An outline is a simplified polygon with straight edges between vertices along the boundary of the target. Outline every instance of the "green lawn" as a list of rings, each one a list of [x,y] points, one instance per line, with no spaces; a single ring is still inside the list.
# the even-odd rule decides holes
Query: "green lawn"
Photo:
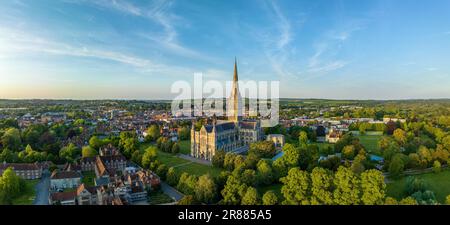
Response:
[[[181,140],[183,141],[179,141],[180,149],[180,153],[188,155],[190,154],[191,145],[190,140]]]
[[[376,152],[378,149],[378,144],[379,140],[384,136],[381,135],[362,135],[357,137],[359,138],[361,144],[364,146],[367,152]]]
[[[165,194],[161,191],[157,191],[155,192],[151,192],[149,196],[149,204],[154,205],[168,203],[170,203],[174,201],[171,197]]]
[[[437,199],[440,203],[444,203],[447,195],[450,195],[450,170],[445,170],[439,173],[431,173],[416,175],[415,176],[419,177],[424,180],[427,184],[429,189],[435,193]],[[402,177],[404,178],[399,179],[387,184],[387,195],[399,199],[406,197],[404,194],[404,190],[406,181],[406,177]]]
[[[169,167],[174,167],[178,173],[186,172],[192,174],[200,176],[209,173],[215,177],[219,175],[222,169],[189,161],[185,159],[180,158],[173,154],[160,151],[158,151],[156,159]],[[153,144],[144,143],[140,146],[140,150],[143,151],[147,148]]]
[[[37,180],[25,180],[26,187],[25,188],[24,193],[20,196],[12,200],[13,205],[30,205],[32,204],[34,200],[36,195],[35,190],[35,186],[39,183],[40,179],[35,179]]]
[[[82,172],[82,177],[81,182],[88,186],[94,186],[95,184],[94,185],[94,180],[96,177],[95,172],[93,171],[84,171],[86,172]]]

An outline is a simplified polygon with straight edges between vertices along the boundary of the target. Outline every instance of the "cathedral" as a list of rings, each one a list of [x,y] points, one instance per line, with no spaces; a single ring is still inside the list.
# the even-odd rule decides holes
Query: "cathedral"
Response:
[[[228,116],[226,120],[218,120],[214,119],[208,123],[203,125],[199,130],[195,130],[193,123],[191,131],[191,156],[205,160],[211,160],[217,150],[223,150],[226,152],[234,152],[238,153],[247,151],[250,143],[262,140],[263,136],[261,125],[259,121],[244,120],[242,117],[242,100],[239,92],[237,64],[235,60],[233,81],[231,94],[227,102],[228,105],[227,110],[232,111],[227,113]]]

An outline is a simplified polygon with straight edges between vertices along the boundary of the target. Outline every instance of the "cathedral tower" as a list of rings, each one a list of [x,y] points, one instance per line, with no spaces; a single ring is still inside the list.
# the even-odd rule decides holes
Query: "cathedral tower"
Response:
[[[227,112],[229,122],[230,121],[237,122],[241,120],[242,116],[242,100],[239,92],[238,81],[237,61],[235,57],[234,72],[233,81],[232,85],[231,94],[229,98],[227,103],[228,105],[227,110],[229,110],[229,112]]]

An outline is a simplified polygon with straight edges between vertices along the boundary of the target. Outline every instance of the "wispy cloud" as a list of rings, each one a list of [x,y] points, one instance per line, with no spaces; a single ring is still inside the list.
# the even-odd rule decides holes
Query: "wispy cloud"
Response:
[[[1,37],[0,40],[1,45],[0,50],[0,54],[2,53],[6,55],[13,53],[23,53],[32,52],[45,53],[49,54],[70,56],[89,57],[114,61],[138,67],[154,66],[155,64],[149,60],[121,53],[108,50],[103,50],[94,48],[87,46],[77,46],[40,37],[26,32],[2,28],[0,30]]]
[[[263,47],[264,52],[270,65],[275,73],[277,75],[281,78],[289,78],[295,77],[287,65],[290,59],[293,48],[290,46],[294,38],[293,35],[291,22],[287,18],[283,11],[276,1],[270,0],[265,2],[265,4],[268,16],[270,20],[275,22],[272,25],[262,29],[261,33],[257,39],[261,40]]]
[[[152,2],[144,7],[139,7],[129,2],[122,0],[98,0],[90,1],[80,0],[84,3],[89,4],[93,4],[99,7],[116,11],[129,15],[144,18],[158,25],[162,28],[162,32],[149,32],[145,33],[141,32],[136,33],[137,36],[144,38],[153,42],[158,48],[162,48],[170,53],[190,58],[194,58],[212,62],[213,58],[190,48],[183,46],[178,39],[178,34],[176,24],[181,24],[182,19],[171,11],[174,2],[169,0],[157,0]]]

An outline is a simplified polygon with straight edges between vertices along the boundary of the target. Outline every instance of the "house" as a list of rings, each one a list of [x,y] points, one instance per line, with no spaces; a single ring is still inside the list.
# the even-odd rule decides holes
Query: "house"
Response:
[[[280,134],[268,134],[266,140],[268,141],[272,141],[277,149],[279,149],[283,147],[285,143],[285,139],[284,135]]]
[[[109,145],[100,148],[99,153],[100,156],[109,156],[120,155],[120,153],[118,149],[111,144],[107,144]]]
[[[95,187],[88,187],[83,183],[77,188],[76,192],[76,196],[77,204],[80,205],[97,205],[97,188]]]
[[[75,188],[79,186],[81,182],[81,175],[79,172],[71,171],[54,171],[51,176],[50,179],[50,189],[54,191],[63,190],[67,188]]]
[[[11,167],[16,174],[17,175],[22,178],[27,180],[40,179],[42,176],[42,166],[36,163],[9,163],[3,162],[0,166],[0,176],[7,168]]]
[[[340,139],[343,135],[344,134],[340,131],[337,131],[332,129],[331,131],[330,129],[330,133],[326,135],[326,141],[329,143],[335,143],[340,140]]]
[[[54,205],[76,205],[76,192],[74,191],[70,192],[59,192],[51,193],[49,197],[49,204]]]
[[[97,164],[100,163],[104,164],[105,169],[110,170],[123,171],[127,165],[127,161],[125,157],[119,154],[120,155],[100,156],[90,157],[86,157],[81,159],[80,164],[82,171],[94,171],[99,168]]]

